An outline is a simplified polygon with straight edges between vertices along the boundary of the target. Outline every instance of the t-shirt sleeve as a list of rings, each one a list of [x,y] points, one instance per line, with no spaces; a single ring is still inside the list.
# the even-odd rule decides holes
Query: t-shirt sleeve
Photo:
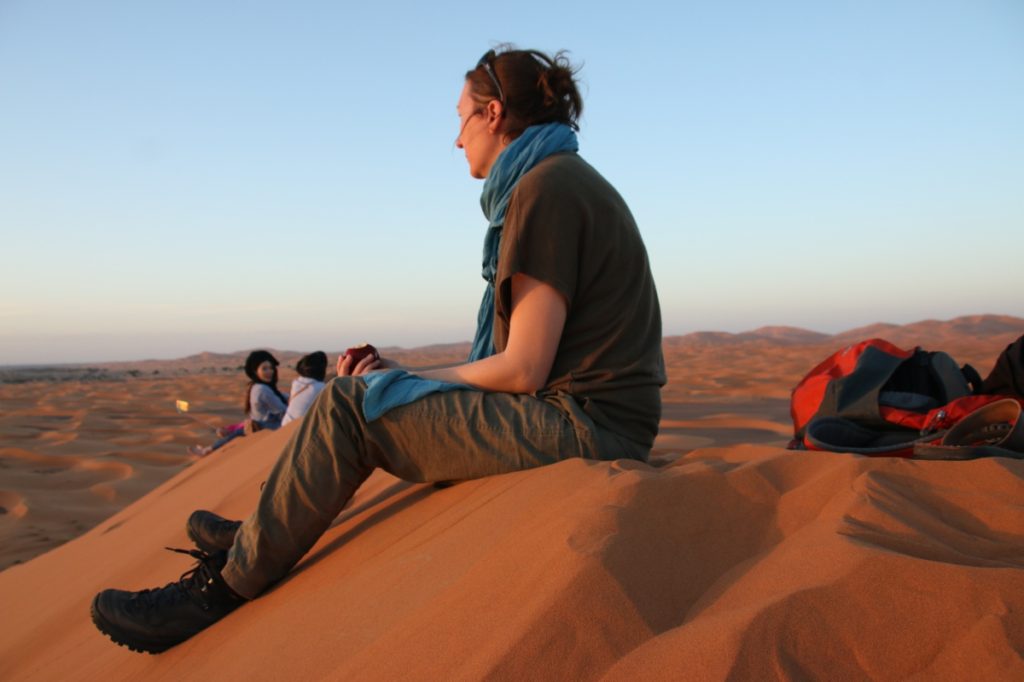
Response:
[[[503,231],[499,257],[497,288],[506,301],[510,301],[512,275],[524,274],[550,285],[564,295],[570,306],[576,293],[583,227],[586,222],[584,210],[572,194],[559,188],[558,183],[544,182],[529,182],[517,187],[511,198]]]

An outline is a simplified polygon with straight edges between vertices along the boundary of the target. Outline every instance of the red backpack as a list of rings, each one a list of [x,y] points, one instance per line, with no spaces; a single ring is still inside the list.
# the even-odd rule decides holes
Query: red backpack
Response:
[[[947,353],[901,349],[882,339],[870,339],[847,347],[828,357],[805,376],[792,391],[791,408],[795,436],[789,448],[859,453],[865,455],[913,457],[915,446],[939,443],[948,429],[979,408],[1007,397],[1000,395],[983,395],[978,393],[982,383],[980,376],[970,365],[959,366]]]

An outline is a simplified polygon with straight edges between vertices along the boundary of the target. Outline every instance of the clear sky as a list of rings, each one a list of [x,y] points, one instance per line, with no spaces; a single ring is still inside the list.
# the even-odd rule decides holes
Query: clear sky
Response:
[[[1018,0],[806,0],[695,2],[305,2],[0,0],[0,364],[135,359],[267,346],[298,350],[339,349],[357,342],[408,346],[470,339],[483,283],[478,274],[485,222],[478,201],[481,184],[468,176],[463,154],[452,145],[459,128],[455,108],[464,72],[499,41],[546,50],[568,49],[581,64],[585,100],[580,152],[621,190],[647,242],[668,334],[785,324],[832,332],[878,321],[903,322],[987,312],[1024,315],[1024,4]]]

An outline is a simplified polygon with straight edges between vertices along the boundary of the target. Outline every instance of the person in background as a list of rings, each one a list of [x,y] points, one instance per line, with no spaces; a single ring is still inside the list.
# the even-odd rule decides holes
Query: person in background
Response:
[[[296,367],[299,377],[293,380],[286,413],[282,421],[283,426],[304,416],[324,386],[327,366],[327,355],[322,351],[317,351],[301,357]]]
[[[245,423],[218,430],[219,439],[209,446],[196,445],[189,447],[189,453],[201,457],[206,456],[239,436],[265,429],[274,430],[281,427],[288,405],[288,397],[277,388],[279,362],[272,354],[265,350],[255,350],[250,353],[246,360],[244,368],[245,373],[250,380],[245,392],[244,405]]]

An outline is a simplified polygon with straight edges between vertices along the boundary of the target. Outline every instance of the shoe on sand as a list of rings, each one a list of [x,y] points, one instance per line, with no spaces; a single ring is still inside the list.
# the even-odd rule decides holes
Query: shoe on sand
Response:
[[[226,519],[212,512],[201,510],[196,510],[190,516],[186,524],[186,531],[188,536],[198,548],[204,552],[209,553],[228,550],[233,545],[236,533],[242,522]]]
[[[163,587],[136,592],[108,589],[98,593],[91,604],[91,619],[98,629],[116,643],[138,652],[159,653],[191,637],[224,617],[246,601],[230,589],[221,576],[221,571],[226,563],[226,553],[220,552],[212,555],[194,550],[176,550],[172,551],[188,554],[199,561],[178,580]]]
[[[209,446],[194,445],[188,447],[189,454],[199,457],[205,457],[213,451],[213,447]]]

